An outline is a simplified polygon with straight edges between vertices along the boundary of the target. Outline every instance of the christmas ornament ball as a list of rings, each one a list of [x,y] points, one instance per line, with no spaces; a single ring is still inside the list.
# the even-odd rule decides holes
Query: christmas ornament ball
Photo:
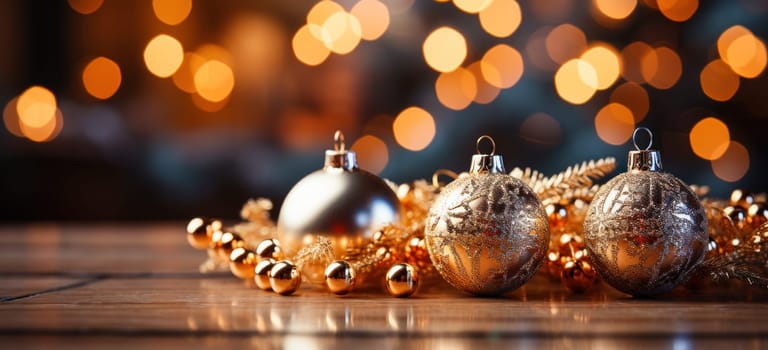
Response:
[[[348,249],[361,247],[369,241],[376,230],[388,224],[398,223],[400,219],[401,207],[397,196],[385,181],[375,175],[358,168],[355,152],[345,149],[343,134],[337,131],[335,135],[335,150],[326,150],[325,167],[308,175],[302,179],[289,191],[280,210],[277,226],[280,247],[286,256],[292,256],[302,247],[315,241],[317,236],[324,236],[330,238],[334,245],[334,251],[337,259],[343,258]],[[321,268],[311,275],[323,276],[322,266]]]
[[[547,251],[550,233],[547,214],[534,191],[518,179],[505,174],[503,160],[500,155],[494,155],[495,146],[491,137],[483,136],[478,139],[478,154],[473,156],[469,174],[458,178],[443,188],[429,212],[425,229],[425,238],[428,251],[435,268],[445,280],[458,289],[477,295],[499,295],[519,287],[530,279],[542,263]],[[485,139],[489,141],[493,148],[489,154],[480,154],[480,142]]]
[[[651,296],[664,293],[685,282],[704,257],[707,251],[708,239],[706,214],[697,197],[686,184],[671,174],[662,172],[660,152],[649,149],[652,139],[647,148],[641,151],[635,142],[637,150],[629,152],[628,171],[615,177],[602,186],[590,204],[584,224],[585,242],[594,268],[608,284],[621,291],[636,296]],[[640,128],[635,131],[634,138],[639,130],[645,130],[652,136],[647,128]]]

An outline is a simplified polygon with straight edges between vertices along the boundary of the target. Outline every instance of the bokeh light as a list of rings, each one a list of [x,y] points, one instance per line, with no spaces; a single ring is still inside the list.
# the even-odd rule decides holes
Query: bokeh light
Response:
[[[500,38],[505,38],[513,34],[520,24],[522,17],[520,6],[516,0],[492,0],[491,3],[479,12],[478,17],[482,28],[490,35]]]
[[[552,29],[546,37],[546,49],[549,56],[554,62],[563,63],[571,59],[579,57],[583,53],[587,46],[587,38],[583,31],[579,28],[569,23],[564,23]]]
[[[386,166],[388,162],[388,150],[386,144],[378,137],[371,135],[364,135],[355,141],[352,145],[350,149],[356,153],[358,162],[360,168],[375,174],[379,174]]]
[[[361,27],[361,38],[369,41],[376,40],[384,34],[389,26],[390,22],[390,15],[387,6],[383,3],[377,0],[361,0],[351,8],[350,13],[358,19]]]
[[[303,63],[310,66],[315,66],[321,64],[327,59],[331,52],[325,43],[313,35],[310,29],[311,26],[317,27],[318,32],[325,29],[313,24],[308,24],[303,26],[297,31],[292,40],[292,48],[295,55],[298,60]],[[325,3],[330,1],[321,1]]]
[[[152,5],[155,16],[162,22],[171,26],[180,24],[182,22],[188,17],[192,9],[192,0],[153,0]]]
[[[612,145],[621,145],[628,141],[632,135],[635,125],[632,112],[625,106],[618,103],[609,103],[597,112],[594,122],[596,131],[599,138],[605,142]]]
[[[19,116],[17,110],[17,105],[18,97],[13,97],[5,106],[3,110],[3,120],[5,127],[7,131],[15,136],[20,137],[24,137],[21,131],[19,123]]]
[[[722,180],[729,182],[735,182],[740,180],[747,172],[750,166],[749,150],[743,145],[736,141],[731,141],[726,151],[718,158],[711,161],[711,167],[714,174]]]
[[[604,15],[609,18],[618,20],[627,18],[634,10],[637,5],[637,0],[593,0],[593,5]]]
[[[597,72],[590,64],[580,59],[573,59],[568,61],[559,68],[555,74],[554,79],[556,90],[559,96],[565,101],[576,105],[585,103],[595,95],[597,83]]]
[[[720,158],[725,153],[729,146],[730,142],[730,133],[726,124],[717,118],[711,117],[706,117],[695,124],[691,130],[689,136],[690,145],[694,153],[702,159],[713,160]]]
[[[527,62],[541,71],[548,72],[554,71],[560,66],[550,58],[546,46],[546,39],[552,29],[550,26],[542,26],[535,31],[529,36],[525,46],[525,53],[527,57]],[[586,46],[586,41],[584,45]]]
[[[650,85],[658,89],[669,89],[677,83],[682,73],[682,62],[678,54],[673,50],[664,46],[655,49],[653,54],[646,54],[641,61],[641,69],[643,77]]]
[[[427,36],[423,44],[423,54],[427,64],[436,71],[443,72],[449,72],[454,70],[464,62],[467,54],[467,44],[463,35],[455,29],[448,27],[439,27]]]
[[[657,60],[655,51],[651,46],[644,42],[640,41],[629,43],[621,52],[621,60],[623,63],[621,74],[625,80],[637,83],[645,83],[646,81],[643,75],[643,61],[645,57],[652,56],[646,59],[652,60]],[[657,63],[653,63],[655,68]],[[652,61],[652,63],[657,61]]]
[[[477,93],[477,87],[474,75],[466,69],[460,67],[453,71],[440,74],[436,80],[435,85],[435,91],[438,99],[444,106],[453,110],[462,110],[469,106],[474,99]]]
[[[485,80],[482,70],[482,61],[476,61],[467,67],[467,70],[473,74],[477,88],[477,92],[473,101],[480,104],[488,104],[494,101],[500,92],[500,89],[492,84]]]
[[[202,111],[212,113],[217,112],[221,110],[228,104],[229,100],[229,96],[223,100],[214,102],[202,97],[199,94],[195,93],[190,95],[193,103],[195,107]]]
[[[628,108],[632,112],[634,120],[636,124],[642,121],[646,116],[649,110],[649,97],[645,89],[639,84],[632,82],[626,82],[614,89],[609,98],[609,101],[613,103],[618,103]]]
[[[113,61],[105,57],[97,57],[88,63],[84,69],[82,75],[82,79],[85,90],[92,96],[103,100],[112,97],[117,91],[121,85],[122,77],[120,67]]]
[[[551,146],[559,144],[561,141],[562,133],[560,124],[556,119],[545,113],[535,113],[526,118],[520,126],[520,136],[522,139],[535,144]]]
[[[194,83],[197,93],[202,97],[211,102],[218,102],[222,101],[228,97],[234,87],[234,75],[231,68],[226,64],[217,60],[210,60],[202,65],[194,74]]]
[[[91,14],[97,11],[103,4],[103,0],[68,0],[69,6],[75,11],[81,14],[86,15]]]
[[[193,52],[189,52],[185,54],[183,62],[177,71],[173,74],[172,78],[175,85],[181,90],[188,93],[196,93],[197,91],[194,84],[194,74],[207,60],[203,57]]]
[[[700,74],[700,83],[702,90],[706,96],[716,101],[726,101],[732,98],[738,90],[740,83],[740,79],[725,62],[719,59],[715,59],[706,65],[702,70]]]
[[[331,51],[337,54],[342,55],[348,54],[354,50],[361,40],[362,30],[359,20],[354,16],[346,12],[336,12],[329,17],[324,23],[322,27],[326,30],[329,36],[329,40],[323,41]]]
[[[167,78],[174,74],[178,69],[183,61],[184,57],[183,45],[175,38],[165,34],[160,34],[150,40],[145,49],[143,55],[146,66],[151,73],[162,78]]]
[[[522,56],[517,50],[505,44],[497,44],[485,53],[481,61],[481,70],[485,81],[494,86],[500,88],[509,88],[515,85],[520,79],[524,71],[524,65]]]
[[[692,17],[698,8],[698,0],[656,0],[656,4],[660,12],[667,18],[673,21],[680,22],[684,22]]]
[[[23,132],[23,125],[32,128],[40,128],[50,123],[54,119],[57,108],[56,98],[52,92],[46,88],[41,86],[32,86],[23,92],[17,99],[16,107],[22,132]]]
[[[431,114],[422,108],[413,106],[405,109],[396,117],[393,123],[393,132],[395,139],[400,146],[411,151],[420,151],[427,147],[432,141],[436,132],[435,122]]]
[[[478,13],[486,8],[491,5],[494,0],[453,0],[454,5],[461,10],[465,12],[470,14],[474,14]]]
[[[36,142],[47,142],[56,138],[63,128],[63,117],[61,111],[57,108],[54,113],[54,117],[49,120],[44,124],[40,126],[34,126],[23,123],[19,124],[22,134],[30,140]]]
[[[594,46],[582,54],[581,59],[591,65],[596,70],[596,84],[595,88],[599,90],[604,90],[610,87],[618,79],[621,69],[620,61],[617,52],[612,46],[602,43]]]
[[[766,47],[763,41],[759,39],[750,33],[736,38],[728,47],[726,53],[725,60],[737,75],[747,78],[754,78],[761,74],[765,68],[767,58]]]
[[[728,52],[731,45],[738,39],[745,36],[751,36],[753,35],[751,31],[745,27],[741,25],[735,25],[728,28],[722,32],[718,38],[717,43],[718,52],[722,60],[726,63],[730,64],[728,60]]]

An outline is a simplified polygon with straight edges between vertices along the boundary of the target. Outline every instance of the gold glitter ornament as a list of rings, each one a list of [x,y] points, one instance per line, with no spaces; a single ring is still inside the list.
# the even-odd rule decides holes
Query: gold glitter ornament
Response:
[[[251,251],[243,247],[239,247],[232,250],[229,259],[230,263],[229,264],[231,272],[237,277],[243,279],[249,279],[254,277],[254,270],[256,262],[256,255]]]
[[[300,287],[301,281],[301,274],[297,267],[292,262],[285,260],[275,263],[269,271],[269,278],[271,289],[277,293],[285,296],[293,294]]]
[[[356,275],[355,271],[347,261],[341,260],[337,260],[328,265],[325,271],[325,281],[328,288],[332,293],[339,295],[344,295],[349,293],[354,288],[356,281]]]
[[[420,285],[420,280],[418,272],[414,267],[406,263],[400,263],[392,266],[387,272],[385,278],[385,286],[390,295],[400,298],[408,297],[416,293]]]
[[[662,172],[660,153],[650,149],[652,142],[652,133],[646,128],[637,128],[632,136],[636,150],[629,152],[628,171],[615,177],[602,186],[589,206],[584,225],[584,239],[594,268],[606,282],[618,290],[636,296],[651,296],[666,292],[687,280],[706,254],[708,243],[707,218],[698,198],[685,183],[670,174]],[[648,145],[643,151],[637,145],[637,133],[641,130],[647,131],[650,138]]]
[[[343,133],[337,131],[334,137],[334,149],[326,151],[324,168],[308,175],[299,181],[291,190],[286,197],[280,211],[277,226],[278,237],[284,254],[289,257],[294,255],[303,247],[316,241],[318,236],[323,236],[332,240],[335,259],[341,259],[349,249],[359,249],[369,241],[376,230],[388,224],[396,224],[400,222],[401,205],[395,193],[384,180],[366,171],[359,169],[355,153],[345,148]],[[319,283],[323,282],[322,278],[325,265],[311,267],[318,271],[301,271],[310,276],[320,276]]]
[[[271,286],[269,277],[269,273],[272,268],[276,262],[274,259],[268,258],[258,262],[254,269],[254,281],[257,286],[258,287],[263,290],[271,290]]]
[[[435,268],[445,280],[458,289],[477,295],[499,295],[519,287],[531,278],[543,262],[548,246],[550,233],[547,214],[534,191],[518,179],[505,174],[502,156],[494,154],[496,145],[489,136],[481,136],[477,141],[478,154],[473,156],[469,174],[461,176],[443,188],[429,211],[425,229],[426,245]],[[490,154],[482,154],[479,149],[482,140],[487,140],[492,146]]]

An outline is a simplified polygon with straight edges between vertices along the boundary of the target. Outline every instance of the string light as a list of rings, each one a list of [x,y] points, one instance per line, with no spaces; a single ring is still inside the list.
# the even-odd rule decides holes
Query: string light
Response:
[[[103,0],[68,0],[67,2],[72,9],[77,12],[84,15],[88,15],[93,13],[97,11],[103,4]]]
[[[174,74],[181,64],[184,58],[184,53],[182,45],[178,40],[171,36],[165,34],[161,34],[151,39],[144,51],[144,60],[147,67],[150,72],[155,75],[162,78],[167,78]]]
[[[192,0],[153,0],[152,5],[155,16],[163,23],[173,26],[178,25],[186,19],[192,10]]]
[[[492,0],[488,5],[479,11],[478,17],[482,28],[489,34],[495,37],[501,38],[505,38],[513,34],[520,24],[522,20],[522,15],[520,7],[516,0]]]
[[[703,92],[710,98],[716,101],[726,101],[732,98],[738,90],[740,83],[740,79],[726,63],[719,59],[715,59],[706,65],[702,70],[700,74],[700,84]]]
[[[105,57],[97,57],[88,63],[84,69],[82,75],[82,79],[85,90],[92,96],[102,100],[108,99],[116,93],[120,86],[122,79],[120,67],[113,61]]]
[[[446,107],[455,110],[462,110],[469,106],[474,99],[477,93],[477,84],[474,75],[466,69],[459,67],[453,71],[440,74],[436,80],[435,85],[435,90],[438,100]]]
[[[356,153],[360,168],[364,169],[375,174],[379,174],[386,166],[388,162],[388,150],[386,144],[378,137],[371,135],[364,135],[354,142],[350,149]]]
[[[428,65],[435,70],[439,72],[449,72],[454,70],[460,66],[465,60],[467,53],[467,44],[463,35],[455,29],[448,27],[441,27],[436,29],[428,35],[423,44],[423,54]]]
[[[626,107],[631,111],[636,124],[642,121],[646,116],[649,110],[649,97],[645,89],[639,84],[632,82],[626,82],[618,87],[610,94],[609,101],[611,102],[620,104]]]
[[[717,118],[711,117],[706,117],[696,123],[690,132],[689,137],[691,147],[694,153],[702,159],[713,160],[720,158],[725,153],[729,146],[730,142],[730,133],[726,124]]]
[[[427,147],[431,142],[434,137],[436,132],[434,119],[430,113],[423,109],[418,107],[413,106],[405,109],[397,115],[393,123],[393,131],[395,139],[399,145],[406,149],[413,151],[420,151]]]
[[[711,161],[711,167],[713,172],[716,176],[724,181],[731,182],[739,181],[747,172],[750,165],[749,152],[747,148],[739,142],[731,141],[725,152],[718,158]]]
[[[635,125],[632,112],[625,106],[618,103],[610,103],[600,109],[596,115],[594,122],[596,131],[599,138],[605,142],[612,145],[621,145],[628,141],[634,131]]]
[[[563,64],[557,71],[554,78],[556,90],[559,96],[567,102],[578,105],[585,103],[592,98],[596,91],[597,83],[597,73],[593,66],[584,60],[578,59],[572,59]]]

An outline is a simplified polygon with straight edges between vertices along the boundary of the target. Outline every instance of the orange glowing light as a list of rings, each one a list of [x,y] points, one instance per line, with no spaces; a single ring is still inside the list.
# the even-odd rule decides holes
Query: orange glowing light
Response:
[[[730,142],[730,134],[727,125],[717,118],[711,117],[707,117],[696,123],[690,132],[689,137],[690,144],[693,151],[696,155],[703,159],[710,160],[714,160],[720,158],[728,149]]]
[[[682,61],[676,52],[669,48],[662,46],[654,50],[655,55],[652,54],[644,56],[641,61],[641,70],[643,77],[650,85],[660,89],[668,89],[675,85],[682,74]]]
[[[611,46],[607,44],[597,44],[582,54],[581,59],[590,64],[596,71],[596,76],[597,76],[595,89],[604,90],[610,87],[618,79],[621,69],[621,64],[616,50]]]
[[[145,64],[150,72],[158,77],[165,78],[169,77],[175,73],[178,69],[183,61],[184,55],[182,44],[175,38],[165,34],[160,34],[152,39],[147,45],[143,55]]]
[[[195,53],[186,53],[182,64],[172,77],[174,84],[181,90],[190,94],[198,92],[197,91],[194,85],[194,74],[206,61],[206,59]]]
[[[292,40],[292,48],[297,59],[303,63],[310,66],[315,66],[324,62],[330,54],[330,51],[324,42],[315,37],[310,30],[310,26],[317,26],[313,24],[309,24],[303,26],[297,31]]]
[[[587,41],[586,36],[582,30],[575,26],[569,23],[564,23],[552,29],[547,36],[545,42],[548,55],[554,62],[561,63],[580,56],[587,46]]]
[[[435,83],[435,90],[438,100],[446,107],[455,110],[463,110],[473,101],[477,93],[477,88],[474,75],[466,69],[460,67],[453,71],[440,74]]]
[[[229,100],[229,96],[221,101],[215,102],[206,99],[202,97],[196,93],[190,94],[193,103],[196,107],[202,111],[212,113],[217,112],[224,108],[228,104]]]
[[[621,59],[623,63],[621,74],[624,79],[638,83],[645,83],[646,81],[643,74],[643,63],[644,59],[649,60],[646,64],[655,66],[654,62],[657,62],[656,51],[649,45],[640,41],[636,41],[625,47],[621,52]]]
[[[36,142],[47,142],[54,139],[61,131],[63,127],[63,117],[61,111],[57,108],[54,113],[54,117],[52,118],[45,124],[40,126],[33,126],[23,123],[19,124],[22,134],[30,140]]]
[[[393,123],[393,131],[395,139],[399,145],[406,149],[413,151],[420,151],[427,147],[432,141],[435,135],[436,131],[434,119],[430,113],[423,109],[418,107],[409,107],[402,111],[395,119]]]
[[[649,108],[649,97],[645,89],[639,84],[632,82],[626,82],[615,89],[611,94],[609,100],[611,102],[620,104],[628,108],[632,112],[635,123],[641,122],[647,115]]]
[[[40,128],[50,123],[54,119],[57,108],[56,98],[52,92],[46,88],[41,86],[32,86],[23,92],[18,98],[16,105],[16,109],[19,117],[20,124],[23,132],[23,126],[27,126],[33,128]]]
[[[91,14],[98,10],[103,4],[103,0],[68,0],[69,6],[75,11],[81,14],[86,15]]]
[[[449,72],[454,70],[460,66],[465,60],[467,53],[467,44],[463,35],[455,29],[448,27],[440,27],[432,32],[425,40],[423,44],[423,54],[428,65],[435,70],[441,72]]]
[[[491,5],[494,0],[453,0],[454,5],[461,10],[465,12],[470,14],[474,14],[478,13],[486,8]]]
[[[318,26],[322,26],[331,16],[337,13],[345,11],[343,7],[339,4],[333,1],[329,0],[324,0],[318,2],[311,8],[307,14],[307,24],[313,24]],[[321,39],[319,36],[316,38]]]
[[[763,41],[752,35],[743,35],[732,42],[728,47],[726,57],[728,63],[735,73],[746,78],[754,78],[761,74],[765,68],[767,59],[766,46]]]
[[[704,67],[700,74],[700,84],[703,92],[710,98],[716,101],[726,101],[732,98],[738,90],[740,83],[740,79],[726,63],[719,59],[712,61]]]
[[[192,0],[153,0],[152,4],[155,15],[159,20],[166,24],[173,26],[182,22],[187,18],[191,11],[192,7]]]
[[[19,116],[17,110],[17,105],[18,97],[15,97],[9,101],[4,108],[3,113],[3,120],[6,130],[15,136],[20,137],[24,137],[23,133],[21,132],[19,120]]]
[[[698,0],[655,0],[659,10],[664,16],[673,21],[679,22],[683,22],[691,18],[698,8],[699,3]]]
[[[474,75],[477,88],[477,92],[473,101],[482,104],[487,104],[492,102],[500,94],[500,89],[486,81],[483,76],[482,69],[482,61],[476,61],[466,69]]]
[[[481,69],[484,80],[490,84],[498,88],[509,88],[515,85],[521,77],[524,71],[524,65],[522,56],[517,50],[505,44],[499,44],[489,49],[484,55],[481,61]]]
[[[361,38],[369,41],[376,40],[384,34],[389,26],[390,22],[390,15],[387,6],[383,3],[377,0],[361,0],[351,8],[350,14],[354,16],[359,20],[361,28]]]
[[[619,20],[627,18],[634,10],[637,5],[637,0],[593,0],[593,5],[604,15],[609,18]]]
[[[332,52],[342,55],[348,54],[356,48],[361,39],[362,30],[359,20],[354,16],[346,12],[337,12],[329,17],[323,24],[323,28],[328,31],[330,40],[325,40],[324,42]]]
[[[520,127],[520,137],[523,139],[532,143],[543,145],[558,145],[561,141],[561,130],[560,123],[554,118],[544,113],[535,113],[524,120]]]
[[[202,97],[212,102],[218,102],[222,101],[228,97],[234,87],[234,75],[231,68],[226,64],[217,60],[210,60],[202,65],[194,74],[194,83],[197,93]]]
[[[351,150],[355,152],[357,156],[360,168],[361,168],[375,174],[379,174],[386,166],[388,162],[388,149],[385,143],[377,137],[372,135],[364,135],[353,143]]]
[[[738,39],[745,36],[753,36],[752,32],[748,29],[740,25],[734,25],[722,32],[717,41],[718,52],[722,60],[730,65],[730,63],[728,60],[728,51],[733,42]]]
[[[633,113],[626,107],[618,103],[610,103],[598,111],[594,121],[597,134],[600,139],[609,144],[614,145],[622,145],[631,137],[635,127]]]
[[[552,28],[547,26],[542,26],[535,31],[529,36],[525,46],[525,53],[527,57],[527,62],[531,63],[532,65],[542,71],[551,72],[558,68],[558,65],[549,57],[546,46],[546,39]]]
[[[593,66],[587,62],[580,59],[573,59],[568,61],[559,68],[555,74],[554,80],[556,89],[558,94],[564,101],[578,105],[587,102],[596,93],[597,79],[597,73]]]
[[[711,161],[711,166],[714,174],[719,178],[728,182],[735,182],[741,179],[748,171],[750,164],[749,152],[745,146],[740,143],[735,141],[731,141],[727,149],[721,157]]]
[[[85,90],[94,97],[104,100],[109,98],[115,94],[120,86],[122,78],[120,67],[113,61],[104,57],[97,57],[88,63],[82,74],[82,79]]]
[[[520,6],[516,0],[492,0],[491,3],[481,10],[478,15],[481,26],[488,34],[500,38],[505,38],[513,34],[520,24],[522,17]]]

